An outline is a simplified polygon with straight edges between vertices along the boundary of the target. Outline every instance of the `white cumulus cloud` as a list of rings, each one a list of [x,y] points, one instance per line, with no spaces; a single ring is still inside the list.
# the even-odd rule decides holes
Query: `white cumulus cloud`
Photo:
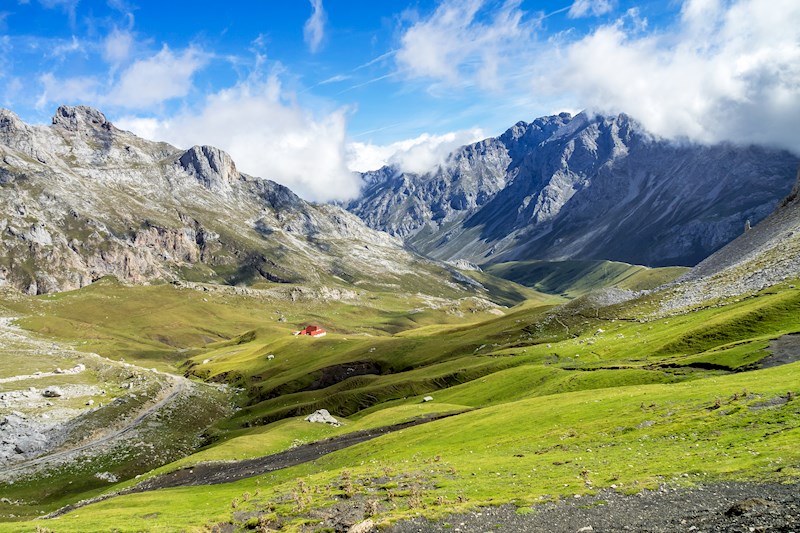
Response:
[[[186,96],[193,89],[193,75],[207,63],[203,53],[191,47],[177,53],[164,46],[159,52],[149,57],[135,61],[115,77],[113,68],[106,76],[97,75],[68,77],[59,77],[51,72],[43,73],[38,79],[41,89],[36,106],[39,110],[51,103],[84,103],[97,107],[116,107],[130,109],[144,109],[161,104],[166,101]],[[105,43],[104,57],[109,61],[121,60],[125,53],[125,37],[119,37]]]
[[[378,145],[370,143],[353,142],[347,145],[348,159],[348,165],[351,170],[362,172],[378,169],[386,165],[393,165],[405,172],[416,173],[424,173],[445,162],[448,155],[458,147],[484,139],[486,136],[480,128],[466,130],[437,135],[425,133],[415,138],[399,141],[385,145]]]
[[[740,0],[732,2],[717,0],[687,0],[683,4],[679,23],[670,31],[646,35],[623,20],[600,28],[565,48],[563,69],[555,74],[554,90],[572,92],[583,105],[600,111],[629,113],[654,132],[669,137],[686,137],[703,142],[727,141],[776,145],[800,152],[800,41],[800,4],[794,0]]]
[[[552,35],[547,41],[536,39],[536,22],[515,2],[507,2],[491,13],[486,0],[444,0],[433,13],[409,25],[400,36],[396,56],[398,75],[410,79],[422,78],[432,82],[430,90],[445,84],[449,91],[431,91],[441,97],[469,86],[471,98],[492,106],[500,95],[505,103],[516,107],[524,119],[528,110],[558,107],[585,108],[608,113],[627,112],[656,134],[672,138],[682,137],[705,143],[728,141],[742,144],[755,143],[787,148],[800,154],[800,37],[800,3],[796,0],[682,0],[675,20],[652,31],[638,9],[628,9],[617,20],[591,29],[587,34],[575,29]],[[614,11],[616,0],[574,0],[569,9],[569,17],[600,16]],[[539,14],[539,22],[550,15]]]
[[[194,74],[207,62],[201,52],[193,48],[188,48],[177,54],[173,52],[165,45],[157,54],[148,58],[136,61],[122,72],[118,81],[104,100],[108,103],[130,108],[144,108],[174,98],[186,96],[192,87]]]
[[[360,177],[347,168],[345,149],[346,109],[341,109],[317,116],[287,99],[278,76],[272,75],[263,80],[251,79],[208,96],[200,108],[188,110],[167,118],[160,119],[134,116],[124,117],[115,121],[118,126],[150,139],[163,140],[185,149],[195,144],[216,146],[230,153],[241,172],[273,180],[289,187],[303,198],[315,201],[342,200],[354,197],[359,193]]]
[[[519,49],[529,39],[532,27],[522,20],[524,13],[519,7],[521,0],[509,0],[492,12],[487,21],[479,14],[486,4],[486,0],[444,0],[429,18],[415,22],[403,34],[395,58],[400,69],[412,77],[437,79],[452,84],[465,82],[474,83],[487,88],[497,88],[501,69],[514,68],[503,51],[509,48]]]
[[[36,108],[42,110],[51,102],[63,103],[72,102],[89,102],[96,101],[99,97],[100,83],[97,78],[89,76],[82,76],[63,79],[58,78],[51,72],[40,75],[39,79],[42,89],[36,103]]]

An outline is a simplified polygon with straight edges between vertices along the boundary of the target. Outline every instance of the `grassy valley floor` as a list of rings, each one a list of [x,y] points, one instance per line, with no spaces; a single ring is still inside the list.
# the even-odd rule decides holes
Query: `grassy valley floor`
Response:
[[[657,319],[658,297],[651,295],[609,306],[588,295],[561,306],[563,299],[540,295],[506,309],[482,306],[467,300],[446,302],[411,296],[368,293],[350,301],[289,302],[259,293],[239,294],[170,287],[124,287],[110,283],[52,297],[3,302],[4,308],[27,317],[19,323],[42,334],[107,356],[179,369],[192,379],[228,383],[237,389],[238,410],[206,430],[202,448],[178,460],[91,491],[66,491],[56,500],[0,503],[0,514],[28,518],[81,499],[158,486],[158,476],[207,468],[222,472],[266,455],[302,448],[304,444],[443,414],[451,416],[404,428],[279,470],[253,470],[253,476],[222,484],[184,486],[115,496],[45,521],[0,523],[0,531],[117,531],[234,530],[339,531],[367,519],[382,527],[419,516],[452,525],[451,513],[501,505],[519,515],[544,512],[553,501],[607,501],[611,495],[712,486],[730,482],[797,483],[800,476],[800,389],[800,368],[793,342],[773,340],[800,331],[800,292],[789,282],[757,293]],[[324,407],[343,423],[340,427],[304,422],[304,416]],[[320,324],[330,332],[322,339],[291,337],[291,331],[308,323]],[[17,488],[6,484],[2,493],[13,495]]]

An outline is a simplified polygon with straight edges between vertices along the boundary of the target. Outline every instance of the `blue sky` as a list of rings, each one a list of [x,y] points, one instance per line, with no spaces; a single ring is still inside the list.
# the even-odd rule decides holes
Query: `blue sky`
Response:
[[[473,0],[367,1],[321,0],[206,2],[111,0],[0,0],[0,95],[3,105],[30,122],[47,123],[59,104],[84,104],[99,108],[116,124],[146,137],[182,146],[213,144],[230,151],[242,171],[285,183],[307,198],[321,200],[354,196],[360,183],[350,172],[392,163],[409,171],[422,171],[441,163],[451,148],[501,132],[515,122],[561,111],[628,112],[656,134],[705,142],[765,143],[800,151],[797,125],[800,121],[800,3],[795,0],[672,0],[650,1],[604,0]]]

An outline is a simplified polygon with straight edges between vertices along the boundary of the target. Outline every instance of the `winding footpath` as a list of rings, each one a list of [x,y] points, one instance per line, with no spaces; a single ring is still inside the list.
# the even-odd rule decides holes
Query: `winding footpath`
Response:
[[[154,414],[176,402],[180,395],[194,385],[191,381],[181,376],[157,371],[122,362],[114,361],[91,352],[80,352],[51,341],[36,338],[13,324],[14,317],[0,317],[0,348],[7,351],[46,354],[57,352],[63,357],[88,358],[97,360],[101,365],[123,367],[144,376],[156,375],[165,378],[166,386],[160,390],[158,401],[150,402],[123,425],[104,432],[89,441],[73,447],[48,453],[7,466],[3,469],[2,478],[9,479],[19,474],[50,463],[66,463],[87,451],[96,451],[98,447],[112,444],[126,437]],[[1,382],[10,382],[17,381],[30,376],[14,376],[5,378]],[[50,372],[30,375],[31,379],[57,374]]]
[[[91,499],[81,501],[71,504],[43,517],[45,519],[58,517],[82,507],[122,495],[145,492],[166,488],[223,484],[313,461],[332,453],[381,436],[415,426],[461,414],[466,411],[452,413],[425,415],[406,422],[372,429],[357,431],[302,445],[271,455],[236,461],[225,461],[202,463],[149,478],[136,485]]]
[[[165,396],[155,404],[151,404],[134,418],[122,427],[109,433],[105,433],[90,441],[77,446],[43,455],[4,468],[4,476],[16,474],[34,467],[54,462],[67,462],[86,451],[93,451],[101,446],[113,443],[116,439],[121,439],[134,430],[153,414],[175,401],[179,395],[189,387],[189,381],[178,376],[167,374],[172,386],[161,393],[167,392]]]

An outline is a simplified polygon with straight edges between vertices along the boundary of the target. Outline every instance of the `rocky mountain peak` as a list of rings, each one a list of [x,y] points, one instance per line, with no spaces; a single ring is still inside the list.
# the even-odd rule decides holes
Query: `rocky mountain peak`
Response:
[[[52,124],[70,131],[78,132],[80,131],[101,129],[108,130],[115,129],[113,125],[108,121],[103,113],[93,108],[86,106],[60,106],[56,112],[52,119]]]
[[[6,109],[0,109],[0,143],[6,145],[10,145],[17,136],[18,132],[24,128],[24,124],[15,113]]]
[[[347,207],[373,227],[400,237],[417,250],[441,260],[465,259],[478,264],[521,259],[606,259],[653,266],[695,264],[740,234],[746,219],[755,223],[767,216],[787,193],[797,166],[797,156],[784,151],[724,144],[707,146],[656,137],[626,113],[606,116],[584,111],[576,115],[562,113],[515,124],[500,136],[458,149],[450,158],[450,168],[419,175],[383,172],[378,180],[376,172],[364,177],[369,186]],[[791,202],[800,197],[799,185]]]
[[[224,192],[230,189],[231,184],[238,179],[240,175],[230,155],[224,151],[211,146],[193,146],[179,158],[179,165],[207,188],[217,192]]]
[[[564,113],[538,118],[529,123],[522,121],[518,122],[501,135],[498,139],[505,147],[512,158],[521,157],[523,153],[527,153],[534,147],[545,141],[549,138],[558,130],[564,127],[572,121],[573,117],[568,113]]]
[[[23,123],[15,113],[7,109],[0,109],[0,131],[5,132],[12,132],[18,130]]]

